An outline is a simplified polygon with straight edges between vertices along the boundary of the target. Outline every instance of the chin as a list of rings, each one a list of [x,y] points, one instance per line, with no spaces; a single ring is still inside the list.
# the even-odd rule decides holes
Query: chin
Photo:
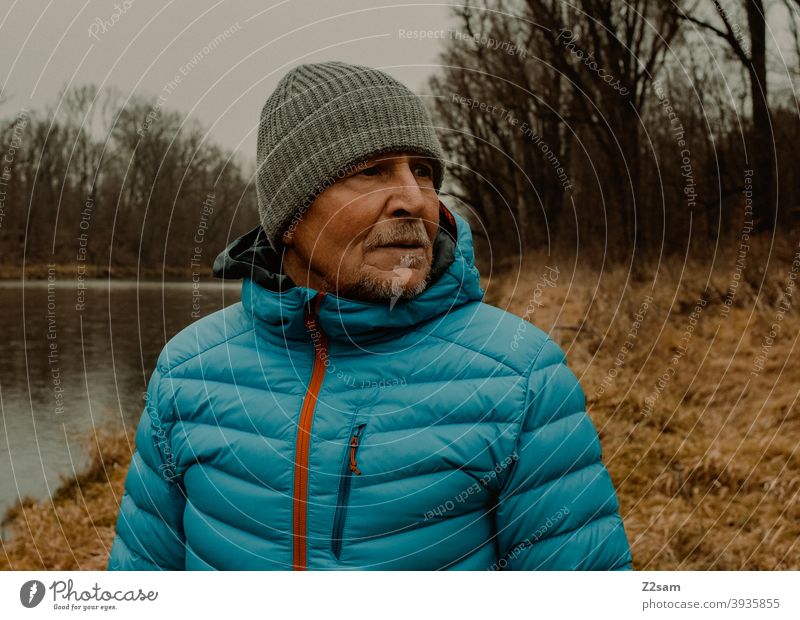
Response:
[[[430,264],[425,269],[385,270],[375,268],[362,270],[357,279],[353,282],[340,288],[340,296],[367,301],[389,301],[393,299],[410,299],[419,295],[427,288],[430,271]]]

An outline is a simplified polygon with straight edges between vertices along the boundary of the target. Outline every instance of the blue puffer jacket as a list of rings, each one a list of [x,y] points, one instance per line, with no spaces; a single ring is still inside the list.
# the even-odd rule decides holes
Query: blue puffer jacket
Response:
[[[467,221],[440,204],[440,229],[434,245],[433,281],[421,296],[394,304],[354,301],[292,284],[258,227],[234,242],[216,259],[215,275],[243,279],[242,301],[194,322],[169,341],[159,356],[136,437],[137,446],[127,479],[108,569],[409,569],[606,570],[631,568],[631,556],[612,481],[603,463],[596,429],[586,413],[583,392],[562,351],[545,333],[518,317],[484,303]]]

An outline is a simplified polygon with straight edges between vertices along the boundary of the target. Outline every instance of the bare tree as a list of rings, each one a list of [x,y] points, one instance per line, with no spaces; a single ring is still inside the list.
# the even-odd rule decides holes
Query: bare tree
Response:
[[[89,238],[80,245],[89,263],[102,264],[182,267],[188,269],[196,242],[195,235],[202,220],[205,244],[220,249],[228,236],[251,227],[257,220],[255,193],[239,161],[228,151],[209,141],[205,129],[195,122],[185,122],[180,112],[157,108],[153,100],[134,95],[124,106],[118,92],[100,92],[93,84],[62,90],[57,104],[0,122],[0,141],[14,148],[13,161],[4,172],[3,216],[0,231],[0,248],[13,264],[20,264],[21,251],[29,262],[74,262],[79,234]],[[209,267],[215,253],[211,250],[203,255]],[[213,192],[213,212],[204,204]]]
[[[684,19],[708,32],[712,33],[725,43],[746,71],[749,79],[752,120],[748,137],[747,166],[754,171],[753,190],[758,199],[754,201],[754,215],[757,230],[765,231],[774,229],[777,214],[776,193],[776,164],[773,123],[770,116],[766,59],[766,20],[763,0],[737,0],[739,10],[746,15],[747,29],[742,28],[728,10],[724,8],[718,0],[699,0],[692,9],[681,14]],[[719,23],[715,24],[700,16],[700,7],[712,9]]]
[[[494,191],[481,190],[462,173],[456,178],[470,195],[464,199],[478,202],[477,211],[486,218],[488,210],[502,208],[504,202],[487,200],[495,191],[517,206],[514,210],[524,236],[535,243],[542,243],[529,233],[543,229],[538,211],[550,221],[559,222],[565,191],[545,175],[553,169],[553,153],[558,167],[582,172],[573,162],[575,140],[589,141],[581,148],[598,151],[591,160],[601,178],[602,192],[620,235],[617,246],[624,252],[631,250],[639,232],[638,243],[646,243],[637,224],[646,216],[640,201],[642,170],[641,119],[653,77],[661,70],[667,51],[682,24],[675,4],[651,0],[580,0],[571,4],[556,0],[522,0],[492,5],[484,0],[481,6],[468,6],[457,12],[463,30],[477,41],[467,52],[457,44],[451,45],[442,62],[447,67],[442,78],[433,81],[433,89],[442,94],[449,90],[491,102],[501,101],[537,132],[535,139],[509,129],[508,124],[489,114],[464,113],[442,96],[437,107],[444,122],[454,122],[463,134],[449,143],[455,157],[458,151],[472,170],[491,171]],[[524,48],[524,54],[502,53],[482,43],[490,38],[495,41],[516,42]],[[541,192],[526,192],[526,186],[541,188]],[[466,119],[459,125],[458,116]]]

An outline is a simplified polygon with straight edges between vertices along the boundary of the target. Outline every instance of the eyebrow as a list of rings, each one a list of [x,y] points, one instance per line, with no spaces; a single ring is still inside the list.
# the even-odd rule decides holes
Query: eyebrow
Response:
[[[398,157],[403,156],[402,154],[387,155],[386,153],[382,153],[367,159],[364,161],[370,164],[379,163],[385,163],[390,160],[395,159]],[[421,155],[408,155],[409,160],[413,162],[421,162],[430,165],[431,158]]]

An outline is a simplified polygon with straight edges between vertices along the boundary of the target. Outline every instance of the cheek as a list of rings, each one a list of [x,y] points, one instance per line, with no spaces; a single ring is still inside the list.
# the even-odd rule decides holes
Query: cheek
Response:
[[[359,224],[349,208],[340,209],[336,208],[337,200],[329,199],[314,204],[307,220],[307,226],[304,242],[306,253],[317,266],[323,266],[327,267],[326,271],[339,269],[349,262],[353,253],[357,248],[357,243],[354,239],[359,229]]]
[[[339,256],[345,261],[355,260],[360,261],[363,257],[362,247],[364,239],[368,236],[375,221],[369,217],[368,210],[364,208],[360,209],[355,204],[340,211],[331,221],[329,226],[332,245],[335,245]]]
[[[320,260],[333,270],[348,273],[358,270],[363,263],[363,254],[361,246],[360,230],[352,221],[348,223],[342,222],[334,226],[334,222],[322,233],[320,242],[316,250],[320,255]]]

